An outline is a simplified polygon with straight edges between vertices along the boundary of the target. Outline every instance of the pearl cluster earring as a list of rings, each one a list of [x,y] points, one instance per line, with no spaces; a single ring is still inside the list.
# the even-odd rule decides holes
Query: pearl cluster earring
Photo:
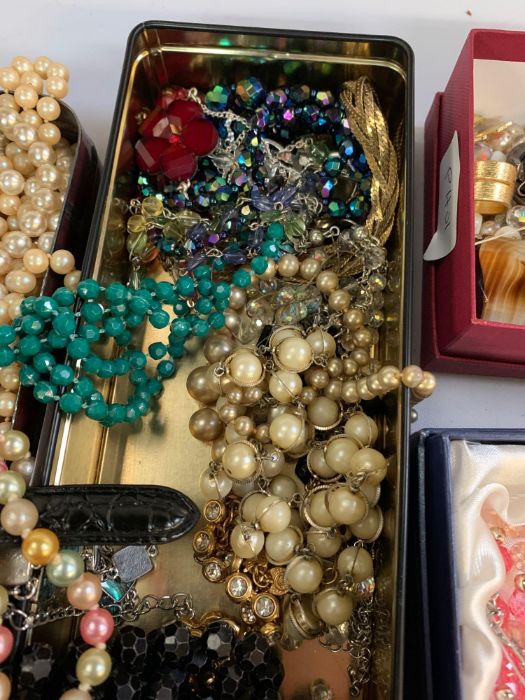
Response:
[[[53,250],[55,238],[75,156],[75,147],[65,139],[56,123],[61,111],[59,100],[67,95],[69,71],[63,64],[52,62],[48,57],[39,57],[33,62],[22,56],[14,57],[9,67],[0,68],[0,324],[9,324],[21,315],[21,302],[29,295],[38,294],[43,279],[48,270],[64,276],[64,286],[73,291],[80,280],[80,271],[76,270],[74,256],[67,250]],[[18,366],[14,364],[0,370],[0,418],[9,419],[14,411],[18,386]]]

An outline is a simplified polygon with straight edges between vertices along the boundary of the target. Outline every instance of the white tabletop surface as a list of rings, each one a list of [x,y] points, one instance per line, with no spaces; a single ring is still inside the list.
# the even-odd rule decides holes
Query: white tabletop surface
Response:
[[[394,35],[405,39],[414,49],[416,61],[416,231],[421,232],[422,162],[422,126],[434,94],[444,87],[470,29],[480,27],[523,29],[523,0],[372,0],[210,0],[16,0],[6,1],[0,23],[0,65],[6,64],[14,55],[23,54],[31,58],[44,54],[69,66],[71,73],[71,92],[67,99],[94,140],[99,153],[103,158],[111,121],[127,36],[136,24],[151,19],[207,23]],[[440,375],[438,388],[433,397],[418,406],[419,418],[413,427],[523,427],[525,422],[525,380]]]

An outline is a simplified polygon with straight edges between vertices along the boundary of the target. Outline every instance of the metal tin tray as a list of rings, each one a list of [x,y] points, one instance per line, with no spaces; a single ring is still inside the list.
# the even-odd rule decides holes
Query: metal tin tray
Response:
[[[135,116],[143,104],[150,104],[161,88],[171,83],[202,88],[219,81],[232,82],[253,73],[268,85],[277,84],[278,77],[293,66],[293,81],[336,88],[344,81],[365,74],[373,81],[400,152],[402,191],[396,230],[390,241],[390,257],[398,271],[399,286],[387,299],[387,318],[378,354],[399,365],[409,360],[410,259],[413,114],[413,62],[411,49],[401,40],[389,38],[191,25],[151,21],[135,27],[128,41],[104,171],[93,223],[85,271],[104,282],[114,279],[126,281],[129,270],[123,239],[125,228],[122,203],[126,198],[133,173],[133,142],[136,126]],[[185,398],[185,378],[198,359],[198,350],[183,362],[174,379],[168,381],[159,407],[138,424],[106,430],[84,417],[65,418],[56,411],[49,426],[49,450],[38,459],[39,477],[43,483],[148,483],[169,485],[185,492],[198,503],[202,502],[198,487],[198,475],[208,460],[208,448],[192,439],[186,426],[195,406]],[[384,496],[385,530],[381,543],[373,679],[364,692],[365,697],[403,697],[403,621],[405,594],[406,472],[409,403],[406,391],[384,402],[383,446],[391,464]],[[211,608],[230,609],[222,587],[205,581],[193,559],[190,537],[162,546],[155,571],[140,581],[139,592],[161,593],[190,590],[200,613]],[[322,649],[317,642],[309,642],[299,651],[285,656],[286,677],[283,698],[303,698],[309,683],[317,676],[324,676],[332,685],[338,698],[348,697],[347,656]],[[121,377],[104,388],[112,400],[128,391]],[[144,346],[162,337],[162,332],[149,329],[144,336]],[[161,619],[153,613],[146,617],[145,626],[159,625]],[[154,268],[149,273],[162,277],[162,271]]]

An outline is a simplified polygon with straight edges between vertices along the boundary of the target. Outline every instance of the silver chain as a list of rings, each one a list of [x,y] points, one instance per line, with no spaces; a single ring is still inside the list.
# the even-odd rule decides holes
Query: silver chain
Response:
[[[359,696],[363,687],[371,680],[371,669],[373,630],[373,619],[374,597],[371,598],[359,604],[351,618],[349,632],[349,644],[348,649],[353,661],[348,667],[348,672],[350,680],[350,694],[354,697]]]
[[[191,595],[186,593],[177,593],[169,595],[159,596],[148,594],[141,598],[132,590],[132,595],[124,599],[122,603],[116,603],[107,608],[114,618],[117,625],[136,621],[143,615],[157,609],[167,612],[173,612],[176,619],[192,620],[195,615],[195,609]],[[6,614],[7,619],[16,630],[25,631],[61,620],[83,616],[83,611],[77,609],[72,606],[60,606],[56,605],[32,615],[12,607]]]

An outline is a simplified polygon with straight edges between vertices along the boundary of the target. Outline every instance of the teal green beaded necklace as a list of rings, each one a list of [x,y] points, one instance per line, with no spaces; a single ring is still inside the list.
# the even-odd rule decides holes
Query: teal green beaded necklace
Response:
[[[224,311],[228,307],[231,287],[226,281],[213,281],[210,267],[201,264],[191,275],[183,275],[174,283],[145,278],[136,289],[115,282],[104,288],[94,278],[79,282],[76,295],[65,288],[58,288],[52,296],[28,297],[21,303],[21,316],[10,325],[0,325],[0,368],[17,361],[20,365],[20,384],[33,388],[34,398],[45,404],[57,402],[64,413],[75,414],[84,411],[87,416],[107,427],[122,423],[132,423],[149,412],[153,399],[162,392],[164,380],[176,373],[176,361],[184,356],[186,342],[192,337],[206,337],[209,331],[221,329],[225,322]],[[147,322],[157,329],[170,328],[167,342],[154,342],[148,346],[148,355],[157,362],[153,377],[146,370],[148,356],[133,344],[133,331]],[[132,389],[127,403],[107,403],[92,378],[102,380],[128,375]],[[93,346],[106,338],[113,338],[119,353],[114,359],[104,359],[97,354]],[[238,286],[245,289],[250,283],[250,273],[244,270],[237,270],[231,280]],[[67,361],[66,357],[80,364],[77,373]],[[78,311],[77,300],[82,300]]]

